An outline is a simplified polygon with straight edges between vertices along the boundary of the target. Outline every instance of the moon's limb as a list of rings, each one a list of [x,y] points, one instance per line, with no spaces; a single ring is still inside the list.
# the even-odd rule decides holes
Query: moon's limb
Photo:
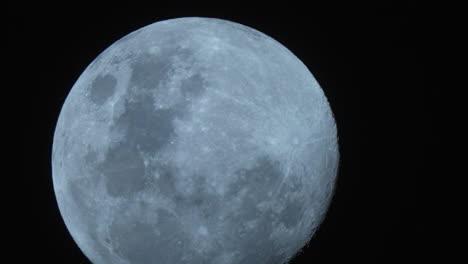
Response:
[[[181,18],[155,23],[134,32],[115,43],[100,55],[83,73],[73,87],[63,107],[55,131],[53,149],[53,180],[60,211],[69,230],[78,245],[93,263],[101,264],[112,263],[283,263],[292,257],[310,238],[322,220],[328,206],[336,176],[338,159],[336,128],[332,114],[323,92],[309,71],[290,51],[274,40],[260,32],[238,24],[217,19],[199,18]]]

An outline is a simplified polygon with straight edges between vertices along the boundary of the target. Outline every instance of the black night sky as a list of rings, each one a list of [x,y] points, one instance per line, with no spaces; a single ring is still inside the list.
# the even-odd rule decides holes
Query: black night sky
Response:
[[[321,85],[331,105],[337,122],[341,156],[339,176],[334,197],[325,221],[308,246],[290,263],[339,263],[343,261],[380,263],[384,261],[398,262],[410,260],[419,261],[429,259],[433,256],[430,224],[425,220],[428,210],[426,176],[436,172],[427,170],[431,161],[428,151],[438,142],[432,134],[429,100],[433,92],[427,88],[427,22],[422,7],[382,4],[378,6],[313,6],[306,7],[206,8],[179,3],[171,7],[115,7],[97,8],[75,4],[59,6],[8,6],[8,51],[18,53],[20,58],[11,61],[22,84],[20,91],[27,98],[26,109],[20,118],[27,120],[24,130],[24,160],[31,160],[22,167],[25,173],[22,179],[31,187],[27,215],[33,222],[23,224],[27,242],[20,247],[30,252],[18,257],[25,259],[15,263],[68,263],[90,263],[73,241],[61,218],[53,192],[51,173],[51,152],[53,132],[62,104],[73,84],[91,61],[112,43],[131,32],[156,21],[185,16],[217,17],[240,23],[256,29],[276,39],[303,61]]]

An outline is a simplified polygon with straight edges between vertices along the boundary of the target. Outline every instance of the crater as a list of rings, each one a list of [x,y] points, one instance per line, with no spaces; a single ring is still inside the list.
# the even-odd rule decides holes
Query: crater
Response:
[[[114,93],[115,92],[115,88],[117,81],[115,77],[109,74],[105,74],[107,75],[100,75],[94,79],[94,80],[91,85],[90,94],[90,100],[94,103],[100,105],[107,101]]]

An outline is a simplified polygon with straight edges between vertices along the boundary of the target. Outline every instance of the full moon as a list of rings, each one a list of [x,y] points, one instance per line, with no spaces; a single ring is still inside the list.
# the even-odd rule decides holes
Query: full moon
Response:
[[[85,69],[72,88],[60,112],[53,139],[52,168],[54,190],[62,217],[75,242],[93,264],[207,264],[256,264],[287,263],[308,243],[324,218],[332,196],[336,179],[339,159],[337,132],[332,111],[320,86],[304,64],[290,51],[272,38],[252,28],[221,19],[192,17],[166,20],[143,27],[117,41],[104,51]]]

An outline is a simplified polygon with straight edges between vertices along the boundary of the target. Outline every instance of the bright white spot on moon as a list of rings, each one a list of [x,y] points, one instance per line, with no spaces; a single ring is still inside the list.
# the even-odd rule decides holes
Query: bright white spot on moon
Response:
[[[287,262],[308,242],[323,219],[330,201],[336,177],[339,157],[335,122],[330,108],[321,88],[302,62],[278,42],[258,31],[229,21],[205,18],[181,18],[155,23],[140,29],[117,41],[94,60],[75,83],[63,106],[54,135],[52,163],[54,188],[62,216],[73,238],[84,253],[94,264],[203,263],[230,264],[244,263],[266,264]]]

